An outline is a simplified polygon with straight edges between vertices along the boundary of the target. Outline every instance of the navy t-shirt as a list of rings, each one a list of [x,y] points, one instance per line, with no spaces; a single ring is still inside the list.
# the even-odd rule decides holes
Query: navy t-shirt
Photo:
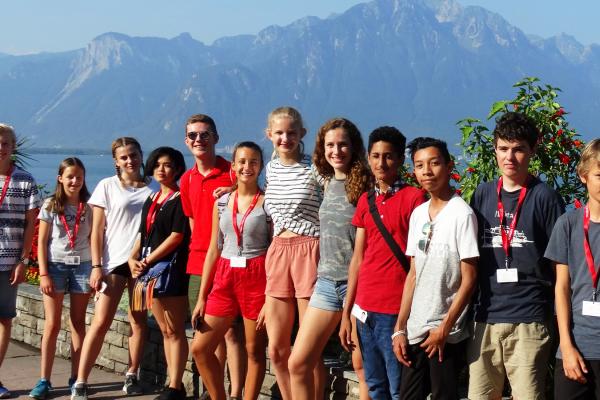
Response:
[[[478,290],[474,300],[474,321],[492,323],[520,323],[543,322],[551,318],[553,307],[553,271],[550,261],[543,257],[555,222],[564,211],[564,203],[558,193],[536,178],[530,178],[527,193],[520,211],[511,245],[512,267],[518,269],[518,283],[497,283],[496,270],[505,267],[505,254],[502,244],[498,211],[497,180],[479,185],[470,204],[477,214],[480,252],[478,278]],[[508,192],[502,189],[501,196],[505,212],[503,228],[507,231],[513,219],[513,214],[516,208],[520,191]]]
[[[583,208],[570,212],[560,217],[553,231],[545,256],[556,263],[567,265],[569,270],[571,291],[572,332],[575,345],[586,360],[600,360],[600,355],[600,317],[582,316],[582,309],[583,301],[591,301],[593,289],[592,281],[586,260],[583,243]],[[597,266],[600,259],[600,223],[595,223],[591,221],[588,234],[591,249]],[[562,358],[559,347],[556,358]],[[600,301],[599,296],[596,301]]]

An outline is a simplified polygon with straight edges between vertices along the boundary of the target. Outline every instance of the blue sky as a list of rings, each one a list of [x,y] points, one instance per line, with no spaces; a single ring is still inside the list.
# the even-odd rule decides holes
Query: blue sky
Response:
[[[85,1],[81,0],[16,0],[0,2],[0,14],[2,18],[0,25],[0,52],[12,54],[24,54],[45,51],[54,52],[82,48],[95,37],[103,33],[111,31],[136,36],[174,37],[183,32],[188,32],[196,39],[208,43],[220,37],[245,33],[254,33],[271,24],[284,25],[304,16],[311,15],[325,18],[332,13],[339,13],[354,5],[365,1],[352,0],[119,0]],[[479,5],[499,13],[526,33],[548,37],[563,32],[573,35],[583,44],[600,43],[600,27],[597,18],[600,13],[600,2],[593,0],[562,1],[552,0],[458,0],[462,5]]]

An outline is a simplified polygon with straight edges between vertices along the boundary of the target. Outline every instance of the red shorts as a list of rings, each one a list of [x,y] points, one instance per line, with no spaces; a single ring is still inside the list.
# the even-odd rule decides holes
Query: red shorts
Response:
[[[256,320],[265,302],[266,277],[265,272],[265,254],[254,258],[247,259],[245,268],[230,267],[230,259],[220,258],[217,263],[213,286],[207,300],[205,313],[217,317],[234,317],[240,314],[246,319]]]

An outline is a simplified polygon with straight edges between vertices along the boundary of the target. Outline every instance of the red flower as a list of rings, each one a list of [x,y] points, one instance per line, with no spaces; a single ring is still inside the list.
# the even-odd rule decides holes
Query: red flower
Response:
[[[579,140],[574,140],[573,143],[576,148],[580,148],[582,146],[582,142]]]
[[[459,174],[455,173],[454,172],[451,176],[452,179],[458,182],[461,180],[461,176]]]
[[[518,111],[518,104],[513,104],[513,109],[514,111]]]
[[[574,207],[577,209],[582,207],[582,203],[579,201],[581,200],[575,199],[574,203]]]
[[[553,143],[555,142],[555,138],[553,135],[550,139],[550,142]]]
[[[562,116],[565,112],[563,108],[558,108],[560,109],[556,111],[554,115],[557,117],[558,117]]]
[[[467,170],[467,172],[471,173],[475,172],[475,168],[471,167],[468,167]]]
[[[462,193],[461,189],[456,189],[455,192],[457,195],[461,195]]]
[[[566,165],[569,164],[570,160],[570,157],[565,154],[559,154],[559,158],[560,162]]]
[[[559,129],[556,133],[556,135],[557,137],[562,135],[563,133],[563,129]]]

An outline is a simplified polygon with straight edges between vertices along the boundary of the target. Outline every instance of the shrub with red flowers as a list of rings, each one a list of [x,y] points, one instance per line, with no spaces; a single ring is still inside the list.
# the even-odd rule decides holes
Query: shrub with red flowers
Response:
[[[486,118],[493,121],[509,110],[524,113],[535,121],[540,133],[536,154],[530,161],[530,173],[540,178],[558,191],[568,205],[584,200],[584,188],[576,173],[576,166],[580,157],[580,152],[584,144],[574,129],[570,128],[565,116],[569,114],[557,101],[559,88],[541,84],[538,78],[528,77],[514,85],[518,92],[514,99],[495,102]],[[463,148],[465,173],[459,181],[463,197],[469,201],[476,187],[482,182],[492,180],[499,175],[495,158],[492,131],[478,119],[467,118],[458,122],[462,135],[461,144]]]

